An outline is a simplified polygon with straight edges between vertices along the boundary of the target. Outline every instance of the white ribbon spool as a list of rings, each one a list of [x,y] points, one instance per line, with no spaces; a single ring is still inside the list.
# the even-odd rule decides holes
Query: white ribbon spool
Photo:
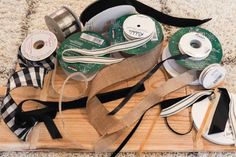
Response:
[[[56,37],[52,32],[48,31],[38,31],[31,34],[29,34],[23,42],[21,46],[21,52],[23,56],[24,57],[28,60],[33,61],[40,61],[45,59],[52,55],[52,53],[56,50],[58,42]]]
[[[207,130],[205,134],[203,134],[203,137],[212,142],[216,144],[225,145],[233,145],[234,143],[234,139],[233,135],[232,130],[230,127],[229,120],[226,125],[225,131],[223,132],[213,134],[209,135],[208,136],[209,129]],[[194,122],[194,125],[198,131],[203,121],[207,111],[209,105],[211,104],[209,98],[207,98],[203,100],[194,104],[192,107],[192,118]],[[232,100],[235,99],[236,94],[232,95],[231,93],[229,93],[231,98],[231,103],[232,103]]]
[[[210,40],[205,36],[199,33],[195,32],[189,32],[191,33],[187,33],[181,37],[179,44],[180,45],[178,45],[181,52],[181,53],[186,54],[190,56],[192,57],[189,59],[196,60],[202,60],[206,58],[210,53],[212,49],[212,45]]]
[[[226,71],[224,67],[219,64],[214,64],[210,65],[203,70],[200,75],[199,80],[201,84],[202,84],[204,88],[209,89],[211,89],[218,86],[221,82],[222,83],[225,78],[226,74]]]
[[[128,40],[131,40],[143,38],[148,38],[155,30],[155,23],[150,17],[143,15],[139,14],[141,15],[136,15],[130,16],[124,21],[123,26],[123,33],[124,37]]]
[[[131,14],[135,14],[136,12],[135,8],[133,6],[129,5],[121,5],[119,6],[113,7],[103,11],[100,13],[91,18],[88,22],[86,22],[84,29],[88,31],[102,32],[106,31],[109,26],[115,22],[115,20],[122,16]]]
[[[129,40],[125,42],[119,43],[109,46],[105,48],[88,50],[86,49],[66,49],[66,50],[62,52],[62,58],[65,62],[72,63],[78,63],[76,62],[85,63],[105,64],[107,65],[116,63],[120,62],[126,58],[117,58],[99,57],[108,54],[110,54],[121,51],[124,51],[137,48],[141,46],[142,46],[148,42],[153,38],[155,31],[155,23],[150,17],[143,15],[132,15],[131,18],[135,23],[144,29],[146,27],[142,26],[147,24],[141,22],[139,25],[138,23],[141,17],[142,19],[146,18],[147,21],[149,21],[150,26],[145,30],[142,31],[146,33],[142,36],[138,36],[140,37],[132,40]],[[67,52],[71,52],[71,51],[79,54],[84,56],[69,56],[63,55]],[[128,23],[130,23],[130,19],[128,17]],[[126,28],[125,31],[129,31]]]

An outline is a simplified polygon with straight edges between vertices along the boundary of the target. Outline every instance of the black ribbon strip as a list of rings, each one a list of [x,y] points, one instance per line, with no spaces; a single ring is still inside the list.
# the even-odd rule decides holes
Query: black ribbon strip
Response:
[[[221,93],[219,101],[217,105],[217,107],[212,120],[208,134],[210,135],[211,134],[222,132],[225,130],[225,127],[229,117],[229,108],[230,98],[228,92],[225,88],[220,88]]]
[[[137,83],[136,84],[131,90],[128,94],[122,101],[119,105],[115,107],[112,111],[107,114],[109,115],[113,115],[117,113],[124,105],[125,107],[125,105],[130,99],[143,83],[153,75],[161,66],[165,61],[172,59],[178,60],[183,59],[185,59],[189,57],[188,55],[184,55],[180,54],[182,55],[178,55],[170,57],[160,62],[153,67],[150,72],[147,73],[149,74],[147,74]]]
[[[177,131],[169,124],[168,119],[167,117],[164,117],[165,122],[168,128],[174,133],[178,135],[182,135],[181,136],[189,134],[192,130],[194,125],[192,124],[194,124],[192,120],[191,119],[191,124],[190,128],[187,132],[183,133]]]
[[[131,131],[126,137],[116,150],[112,153],[111,157],[115,157],[123,148],[128,142],[140,125],[145,114],[151,109],[158,105],[162,106],[161,107],[161,110],[165,108],[169,107],[180,101],[189,96],[189,95],[185,96],[172,99],[165,100],[152,106],[145,111],[135,126]],[[178,132],[172,128],[169,124],[167,119],[164,119],[167,125],[167,126],[170,130],[178,135],[185,135],[191,132],[193,128],[193,122],[192,124],[190,128],[191,129],[186,132],[187,133],[182,133]],[[195,102],[199,102],[208,97],[209,96],[204,95],[204,96],[201,97]]]
[[[209,21],[212,18],[200,20],[198,19],[191,19],[175,17],[168,15],[165,14],[136,0],[98,0],[87,7],[82,13],[80,17],[80,19],[83,24],[83,25],[93,17],[103,11],[110,8],[122,5],[131,5],[135,8],[137,12],[153,17],[156,20],[164,24],[180,27],[184,27],[197,26]]]
[[[44,101],[42,101],[34,99],[29,99],[21,102],[18,106],[16,117],[15,119],[17,124],[22,126],[23,127],[30,128],[35,125],[36,122],[44,122],[45,126],[47,127],[48,131],[53,139],[62,138],[62,137],[58,129],[53,121],[53,120],[56,116],[58,111],[58,102]],[[97,96],[99,100],[103,103],[104,103],[116,100],[125,97],[130,91],[133,87],[127,87],[129,88],[125,88],[108,92],[99,94]],[[80,99],[72,101],[66,102],[62,102],[62,110],[74,109],[77,108],[85,108],[86,106],[87,97],[85,97]],[[23,111],[22,107],[23,107],[24,103],[28,102],[29,101],[36,102],[41,104],[45,106],[45,108],[28,111]],[[137,93],[142,92],[145,90],[145,86],[142,84],[140,88],[135,92]]]

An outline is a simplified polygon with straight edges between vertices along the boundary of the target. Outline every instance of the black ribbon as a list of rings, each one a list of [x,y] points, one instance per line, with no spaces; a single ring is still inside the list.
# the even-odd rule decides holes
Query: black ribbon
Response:
[[[160,62],[153,67],[150,71],[151,72],[149,72],[137,83],[136,84],[130,91],[127,95],[118,106],[115,107],[112,111],[107,114],[109,115],[113,115],[117,113],[130,99],[143,83],[153,75],[161,66],[165,61],[172,59],[178,60],[183,59],[185,59],[189,57],[188,55],[184,55],[180,54],[182,55],[178,55],[170,57]]]
[[[210,135],[211,134],[222,132],[225,130],[225,127],[229,117],[229,108],[230,98],[228,92],[225,88],[221,88],[219,89],[221,93],[220,98],[215,111],[210,127],[208,134]]]
[[[197,26],[209,21],[212,18],[200,20],[198,19],[191,19],[175,17],[168,15],[165,14],[136,0],[98,0],[87,7],[82,13],[80,17],[80,21],[84,24],[83,25],[93,17],[101,12],[110,8],[122,5],[133,5],[131,6],[135,7],[136,11],[142,14],[144,14],[152,17],[156,20],[164,24],[180,27],[184,27]]]
[[[165,100],[152,106],[143,113],[143,114],[137,123],[131,131],[122,142],[116,150],[112,153],[111,157],[115,157],[123,148],[128,142],[140,125],[145,114],[151,109],[158,105],[162,106],[161,107],[161,110],[165,108],[169,107],[180,101],[189,96],[189,95],[181,97]],[[185,135],[191,132],[193,128],[193,122],[190,128],[191,129],[184,133],[182,133],[178,132],[170,126],[167,119],[166,118],[164,119],[166,123],[168,128],[173,132],[178,135]],[[201,97],[195,102],[199,102],[208,97],[209,96],[205,95]],[[224,89],[224,90],[228,91],[225,89]]]
[[[48,131],[53,139],[62,138],[62,137],[58,129],[53,121],[53,120],[56,116],[58,111],[58,102],[46,101],[42,101],[34,99],[29,99],[21,102],[18,106],[15,122],[19,125],[23,127],[29,128],[33,127],[36,123],[37,122],[44,122],[45,126],[47,127]],[[125,88],[108,92],[99,94],[97,96],[99,100],[103,103],[104,103],[116,100],[124,97],[129,93],[132,88],[133,87],[127,87],[129,88]],[[65,110],[79,108],[84,108],[86,107],[87,97],[85,97],[80,99],[72,101],[66,102],[62,102],[62,110]],[[22,107],[23,107],[24,103],[28,102],[29,101],[36,102],[45,106],[44,108],[28,111],[23,111]],[[142,83],[141,87],[135,92],[142,92],[146,89]]]

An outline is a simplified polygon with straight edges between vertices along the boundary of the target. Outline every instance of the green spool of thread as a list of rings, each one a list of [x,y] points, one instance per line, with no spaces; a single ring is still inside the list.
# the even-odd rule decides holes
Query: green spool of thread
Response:
[[[109,42],[101,35],[99,33],[87,31],[83,31],[85,32],[79,32],[74,34],[70,36],[65,40],[63,42],[58,50],[57,55],[58,60],[60,65],[67,75],[76,72],[80,72],[84,74],[89,78],[93,76],[100,70],[105,66],[101,64],[76,63],[68,63],[63,61],[62,58],[62,52],[67,49],[77,49],[75,48],[84,49],[89,49],[87,50],[103,48],[109,46]],[[72,56],[80,56],[80,54],[73,52],[67,52],[67,53],[63,55]],[[110,55],[106,55],[104,56],[108,56]]]
[[[124,51],[126,54],[133,55],[141,55],[150,51],[162,42],[164,38],[161,25],[155,19],[151,18],[155,23],[156,31],[152,40],[148,42],[144,45],[137,48],[135,48],[130,50]],[[116,21],[110,28],[108,33],[109,39],[113,45],[114,44],[119,43],[127,41],[124,35],[123,25],[125,21],[128,17],[133,16],[131,15],[125,15],[116,20]]]
[[[177,55],[182,54],[182,53],[179,47],[179,43],[182,37],[188,33],[193,32],[199,33],[209,39],[210,42],[212,46],[212,48],[207,57],[201,60],[195,60],[188,58],[190,59],[180,60],[175,61],[182,66],[189,69],[202,70],[206,67],[211,64],[218,63],[220,63],[222,59],[223,54],[222,52],[222,48],[220,43],[216,36],[207,30],[197,27],[186,27],[188,28],[183,28],[176,32],[171,38],[168,45],[169,51],[172,57],[173,56]],[[191,45],[197,49],[196,45]]]

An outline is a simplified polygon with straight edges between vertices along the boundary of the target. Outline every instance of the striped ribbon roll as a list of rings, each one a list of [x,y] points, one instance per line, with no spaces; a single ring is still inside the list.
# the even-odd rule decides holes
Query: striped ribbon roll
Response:
[[[45,16],[45,20],[46,24],[50,31],[52,31],[56,36],[59,42],[62,42],[65,38],[74,33],[78,32],[82,30],[82,26],[76,14],[71,10],[67,7],[64,6],[62,7],[51,14],[47,16]]]
[[[127,41],[119,43],[116,43],[113,45],[103,48],[89,50],[85,49],[78,49],[80,48],[74,49],[67,49],[62,52],[62,58],[65,62],[70,63],[87,63],[104,64],[108,65],[120,62],[124,60],[124,58],[117,58],[119,59],[104,57],[100,57],[105,55],[110,54],[121,51],[125,51],[133,49],[140,47],[144,45],[153,39],[156,27],[154,22],[150,17],[143,15],[133,15],[131,20],[129,19],[130,17],[127,18],[125,22],[127,21],[130,23],[134,22],[137,23],[142,23],[133,27],[131,24],[132,29],[135,29],[136,33],[142,33],[142,35],[137,37],[138,38],[134,39],[131,37],[127,37]],[[148,22],[150,24],[147,28],[141,20],[147,20],[144,22]],[[73,52],[75,55],[73,56],[69,55],[71,56],[66,55],[67,53],[68,52]],[[130,33],[128,32],[132,30],[126,30],[123,28],[124,29],[124,33]],[[147,32],[150,34],[145,34]]]

